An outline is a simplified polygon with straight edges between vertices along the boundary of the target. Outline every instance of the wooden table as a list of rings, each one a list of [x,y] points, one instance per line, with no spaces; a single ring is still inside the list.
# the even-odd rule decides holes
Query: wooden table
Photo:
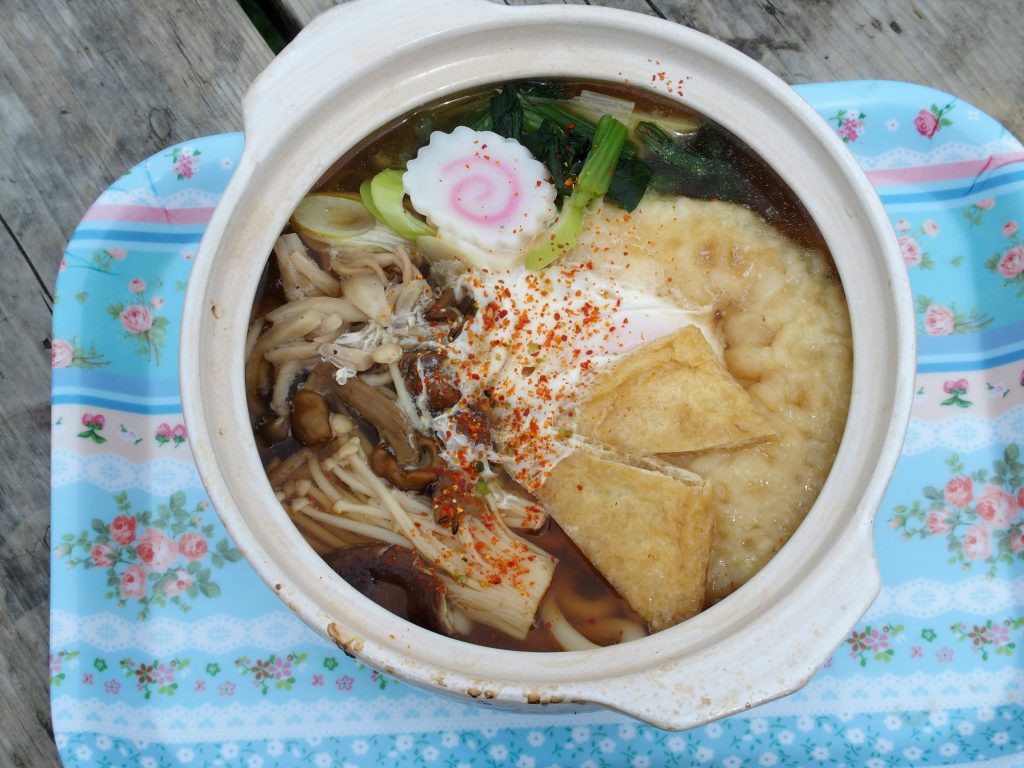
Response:
[[[133,163],[177,141],[241,128],[239,97],[274,55],[240,7],[229,0],[217,4],[195,0],[61,2],[57,0],[1,0],[4,22],[0,27],[0,265],[0,528],[5,532],[0,575],[0,766],[59,765],[50,727],[47,665],[49,536],[49,340],[54,280],[67,239],[94,198]],[[1020,136],[1024,136],[1024,27],[1019,0],[922,0],[897,4],[876,0],[803,3],[791,0],[596,0],[589,4],[619,7],[661,17],[699,29],[744,51],[789,82],[876,78],[914,81],[942,89],[973,102]],[[267,13],[287,38],[332,2],[328,0],[265,0]]]

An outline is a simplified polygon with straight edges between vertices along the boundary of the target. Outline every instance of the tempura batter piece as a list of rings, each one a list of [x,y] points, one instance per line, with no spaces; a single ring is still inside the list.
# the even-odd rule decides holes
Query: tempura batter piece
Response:
[[[558,463],[537,495],[547,510],[592,563],[630,605],[656,631],[673,626],[703,610],[706,574],[714,519],[709,488],[695,476],[682,471],[675,475],[633,466],[592,450],[580,449]]]
[[[764,440],[774,434],[772,427],[743,388],[723,366],[698,328],[688,326],[666,337],[642,346],[625,356],[588,388],[585,401],[576,419],[576,432],[591,440],[634,454],[676,454],[745,446]]]

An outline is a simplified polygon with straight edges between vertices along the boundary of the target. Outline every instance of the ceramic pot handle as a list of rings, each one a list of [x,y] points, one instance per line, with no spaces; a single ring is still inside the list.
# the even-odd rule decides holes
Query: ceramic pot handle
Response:
[[[403,0],[357,0],[333,8],[314,19],[274,60],[252,84],[243,99],[246,151],[273,137],[287,133],[315,115],[318,108],[329,101],[336,84],[345,80],[356,82],[364,71],[369,78],[382,62],[409,46],[420,43],[436,35],[469,27],[513,10],[484,0],[418,0],[414,3]],[[387,89],[388,83],[380,83],[380,89]]]
[[[718,641],[711,640],[705,648],[695,648],[688,659],[657,664],[652,658],[647,669],[618,679],[586,685],[581,697],[671,731],[691,728],[726,714],[740,712],[802,688],[818,670],[821,662],[843,643],[843,638],[871,604],[880,589],[881,580],[875,557],[865,556],[871,546],[871,515],[862,515],[863,524],[839,537],[820,566],[790,582],[794,588],[788,596],[767,600],[760,590],[782,577],[774,571],[769,579],[756,579],[732,598],[750,604],[771,602],[769,609],[745,632],[729,627],[731,612],[726,604],[714,607],[692,622],[710,637],[720,636]],[[793,627],[807,626],[806,605],[818,605],[826,620],[804,634],[793,632]],[[740,610],[750,612],[749,604]]]

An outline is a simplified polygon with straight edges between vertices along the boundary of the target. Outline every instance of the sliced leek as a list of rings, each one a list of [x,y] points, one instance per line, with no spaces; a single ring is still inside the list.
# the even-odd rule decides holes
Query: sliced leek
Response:
[[[364,233],[373,228],[375,221],[373,214],[359,201],[347,196],[327,193],[316,193],[305,196],[294,211],[290,224],[300,236],[330,246],[343,244],[347,239]]]
[[[374,213],[381,222],[406,239],[412,240],[421,236],[431,236],[436,233],[431,227],[407,211],[404,206],[405,193],[402,178],[404,172],[397,170],[383,170],[369,181],[369,196]]]

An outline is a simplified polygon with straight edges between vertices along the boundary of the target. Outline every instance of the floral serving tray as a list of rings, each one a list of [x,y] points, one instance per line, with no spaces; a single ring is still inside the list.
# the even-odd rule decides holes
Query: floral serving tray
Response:
[[[250,570],[210,509],[189,453],[177,386],[178,323],[186,280],[201,233],[242,149],[241,133],[197,139],[145,160],[113,184],[86,213],[62,260],[55,303],[52,355],[52,598],[50,656],[53,724],[60,755],[67,766],[302,766],[421,765],[489,767],[719,765],[1019,765],[1024,758],[1024,470],[1018,446],[1024,441],[1024,229],[1024,147],[998,124],[962,100],[923,87],[888,82],[851,82],[798,87],[848,144],[880,193],[899,238],[913,288],[920,338],[916,403],[903,455],[876,522],[876,543],[885,585],[874,605],[807,687],[782,700],[686,733],[672,735],[605,711],[563,715],[522,715],[462,704],[414,689],[352,661],[297,620]]]

